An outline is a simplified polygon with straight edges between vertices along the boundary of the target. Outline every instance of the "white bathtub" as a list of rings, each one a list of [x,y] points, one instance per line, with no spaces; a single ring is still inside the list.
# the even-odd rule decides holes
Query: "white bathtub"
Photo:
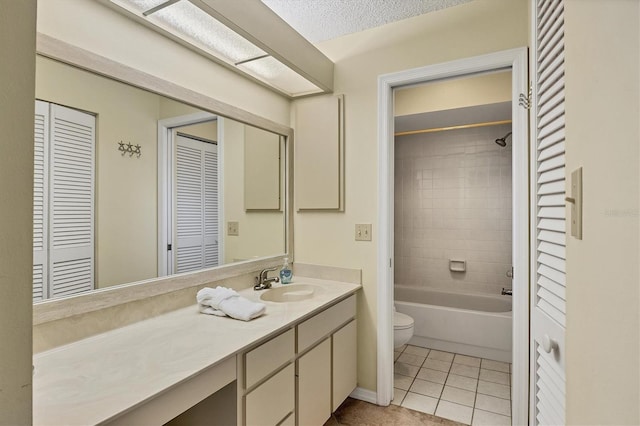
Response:
[[[395,285],[394,289],[396,310],[412,317],[415,323],[414,337],[409,343],[414,345],[500,361],[511,362],[512,334],[512,309],[510,296],[472,295]]]

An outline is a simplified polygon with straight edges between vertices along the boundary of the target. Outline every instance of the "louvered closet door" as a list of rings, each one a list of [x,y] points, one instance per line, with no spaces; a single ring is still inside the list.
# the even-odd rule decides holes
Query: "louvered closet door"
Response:
[[[51,104],[50,135],[50,163],[49,238],[49,273],[50,297],[57,297],[85,292],[94,289],[94,174],[95,152],[95,116],[58,105]]]
[[[566,242],[565,227],[565,139],[564,88],[564,20],[562,0],[536,0],[535,32],[536,48],[535,52],[536,62],[534,103],[536,138],[536,253],[536,270],[532,298],[531,391],[531,424],[552,425],[565,425],[565,283],[565,248]]]
[[[49,120],[49,104],[41,101],[36,101],[35,110],[34,143],[34,168],[33,209],[33,301],[39,301],[47,298],[48,264],[47,258],[48,236],[48,172]]]
[[[174,197],[175,237],[175,250],[174,273],[181,273],[218,265],[218,188],[217,165],[217,146],[213,144],[178,135],[175,139],[175,186]]]

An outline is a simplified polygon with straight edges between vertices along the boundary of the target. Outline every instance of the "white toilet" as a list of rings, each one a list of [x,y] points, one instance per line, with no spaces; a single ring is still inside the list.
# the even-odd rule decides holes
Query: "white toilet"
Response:
[[[397,348],[409,342],[414,332],[414,322],[413,318],[405,314],[396,311],[394,306],[394,348]]]

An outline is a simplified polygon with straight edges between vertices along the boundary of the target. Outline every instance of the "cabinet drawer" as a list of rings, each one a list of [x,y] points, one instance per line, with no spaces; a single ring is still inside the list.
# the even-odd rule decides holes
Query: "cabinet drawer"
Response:
[[[247,426],[274,426],[278,424],[294,411],[295,401],[294,391],[295,387],[294,364],[293,363],[259,386],[245,397],[245,417]]]
[[[356,312],[356,296],[352,295],[347,299],[327,309],[297,326],[298,332],[298,353],[303,351],[324,337],[355,316]]]
[[[245,389],[249,388],[262,379],[289,361],[293,359],[295,350],[294,341],[294,330],[292,329],[247,352],[245,356]]]

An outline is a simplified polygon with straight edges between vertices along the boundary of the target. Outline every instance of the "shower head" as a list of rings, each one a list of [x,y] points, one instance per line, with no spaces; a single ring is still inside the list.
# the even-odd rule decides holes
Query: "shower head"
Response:
[[[495,142],[497,144],[502,147],[506,147],[507,144],[506,141],[507,138],[512,135],[512,132],[508,132],[504,137],[496,139]]]

